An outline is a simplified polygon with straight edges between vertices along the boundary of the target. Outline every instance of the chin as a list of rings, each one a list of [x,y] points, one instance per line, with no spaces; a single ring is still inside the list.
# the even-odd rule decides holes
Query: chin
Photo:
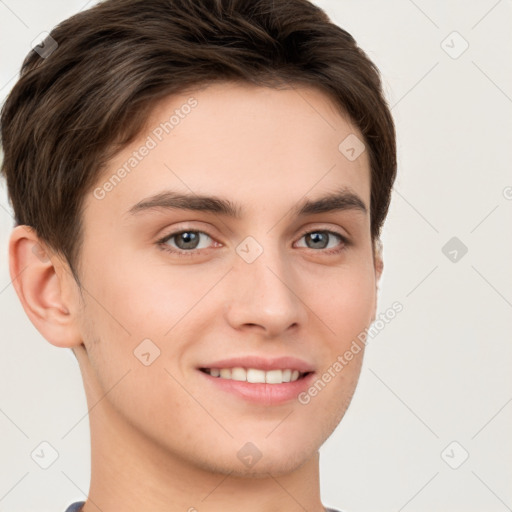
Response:
[[[232,476],[230,477],[241,478],[260,479],[269,478],[269,475],[276,477],[287,475],[297,470],[312,458],[316,454],[296,454],[289,453],[284,456],[264,456],[256,463],[251,467],[247,467],[238,460],[234,462],[232,458],[221,463],[218,461],[202,461],[201,468],[207,471]]]
[[[219,453],[215,460],[203,460],[200,465],[206,470],[242,478],[268,478],[269,474],[276,477],[286,475],[295,471],[312,459],[316,457],[318,452],[318,446],[311,444],[311,438],[305,443],[299,440],[284,442],[276,438],[277,442],[273,443],[270,439],[262,439],[260,444],[256,439],[251,443],[258,448],[252,447],[244,452],[243,447],[247,444],[236,441],[235,456],[233,457],[233,448],[226,447],[223,453]],[[243,455],[249,453],[254,456],[254,463],[245,463]]]

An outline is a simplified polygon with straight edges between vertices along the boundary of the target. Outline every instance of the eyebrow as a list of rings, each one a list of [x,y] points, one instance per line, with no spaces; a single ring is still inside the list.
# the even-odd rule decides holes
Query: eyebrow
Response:
[[[243,208],[230,200],[218,197],[184,193],[178,193],[170,190],[166,190],[142,200],[131,207],[127,213],[134,215],[144,212],[161,209],[177,209],[204,212],[218,214],[238,219],[242,218]],[[292,213],[299,217],[316,214],[339,211],[354,210],[367,215],[367,207],[359,196],[347,188],[341,188],[339,190],[314,200],[307,200],[300,202],[292,209]]]

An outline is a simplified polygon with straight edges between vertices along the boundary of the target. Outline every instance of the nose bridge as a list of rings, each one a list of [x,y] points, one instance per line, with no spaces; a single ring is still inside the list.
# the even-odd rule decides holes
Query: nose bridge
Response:
[[[237,246],[232,277],[235,281],[235,289],[229,304],[229,321],[235,326],[239,327],[243,324],[256,324],[268,331],[276,334],[295,324],[301,324],[305,319],[305,306],[297,296],[293,284],[294,279],[293,268],[286,260],[287,256],[277,242],[275,237],[266,234],[258,237],[262,244],[254,237],[247,237]]]

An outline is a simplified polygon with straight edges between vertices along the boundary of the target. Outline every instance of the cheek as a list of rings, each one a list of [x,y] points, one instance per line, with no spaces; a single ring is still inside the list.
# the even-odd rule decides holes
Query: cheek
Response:
[[[331,269],[322,276],[317,275],[313,278],[303,280],[301,296],[305,298],[305,303],[310,308],[317,320],[325,325],[328,333],[332,334],[339,348],[348,343],[367,327],[371,322],[374,311],[376,296],[376,291],[373,270],[367,265],[340,267],[336,272]]]
[[[83,322],[86,349],[90,352],[89,357],[104,390],[110,389],[126,372],[131,371],[124,385],[130,387],[129,381],[136,379],[145,386],[171,396],[179,396],[179,388],[174,388],[172,379],[164,369],[169,369],[181,382],[187,353],[187,340],[194,339],[198,332],[206,332],[207,326],[201,324],[211,321],[211,315],[202,308],[208,301],[201,301],[219,278],[216,272],[206,272],[202,277],[183,266],[172,269],[162,265],[129,264],[119,260],[115,266],[105,265],[100,273],[90,274],[86,286],[90,293],[87,297],[87,305]],[[128,393],[134,400],[143,395],[142,390],[138,388]],[[155,393],[148,391],[148,397]]]
[[[204,286],[189,272],[183,272],[179,266],[171,272],[169,268],[160,263],[148,262],[143,259],[123,258],[121,254],[115,262],[106,260],[102,268],[94,272],[90,272],[86,281],[92,298],[92,312],[98,319],[99,327],[106,330],[117,339],[129,336],[133,339],[140,337],[163,336],[180,318],[184,316],[200,295]]]

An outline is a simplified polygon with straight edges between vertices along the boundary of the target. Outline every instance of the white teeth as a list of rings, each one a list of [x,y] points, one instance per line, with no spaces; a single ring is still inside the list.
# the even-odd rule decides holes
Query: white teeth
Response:
[[[250,368],[246,369],[241,367],[236,367],[232,368],[225,368],[221,369],[217,368],[206,369],[206,372],[210,374],[213,377],[218,377],[230,380],[243,381],[251,383],[257,383],[278,384],[292,382],[298,380],[301,374],[298,370],[284,369],[266,371],[258,369]]]
[[[231,379],[231,369],[220,369],[220,377],[223,378],[227,379]]]
[[[231,379],[233,380],[242,381],[246,381],[247,373],[245,369],[240,367],[236,367],[231,370]]]
[[[256,369],[248,369],[247,372],[247,382],[252,383],[265,383],[265,371]]]
[[[265,377],[266,383],[272,384],[281,383],[283,382],[282,375],[282,370],[270,370],[272,371],[267,371]]]

